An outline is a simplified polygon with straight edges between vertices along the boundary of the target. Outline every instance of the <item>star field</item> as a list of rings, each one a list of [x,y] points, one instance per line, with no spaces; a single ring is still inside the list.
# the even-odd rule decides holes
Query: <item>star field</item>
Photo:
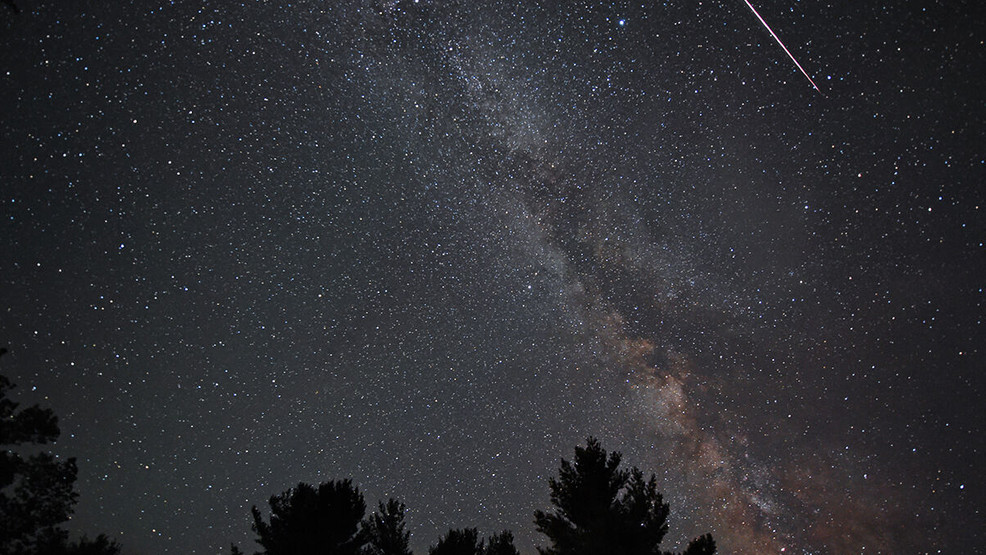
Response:
[[[235,543],[252,550],[249,508],[298,483],[352,477],[371,505],[392,495],[407,504],[413,548],[421,553],[449,527],[476,526],[483,533],[512,529],[522,552],[535,553],[534,510],[548,506],[548,478],[589,434],[658,478],[672,509],[668,547],[709,530],[724,553],[966,552],[984,545],[981,508],[983,291],[986,281],[984,35],[976,2],[830,3],[773,0],[753,3],[822,90],[816,92],[742,2],[346,2],[138,3],[131,6],[19,1],[20,14],[3,5],[0,58],[0,218],[3,373],[18,384],[17,398],[51,407],[61,420],[57,453],[78,457],[80,499],[71,529],[111,535],[130,553],[216,553]]]

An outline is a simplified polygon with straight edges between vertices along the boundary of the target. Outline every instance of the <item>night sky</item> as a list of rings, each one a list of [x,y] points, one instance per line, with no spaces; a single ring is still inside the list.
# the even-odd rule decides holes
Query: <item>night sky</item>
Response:
[[[657,478],[672,510],[667,548],[708,530],[726,553],[972,552],[986,546],[983,509],[986,186],[986,29],[981,2],[761,0],[754,5],[821,90],[816,90],[742,0],[662,2],[309,1],[291,2],[17,2],[0,4],[0,344],[9,348],[0,370],[18,384],[14,398],[54,409],[64,434],[53,450],[78,459],[80,500],[70,529],[117,538],[128,553],[227,553],[231,540],[252,551],[249,508],[296,484],[351,476],[372,506],[392,495],[408,504],[412,544],[420,553],[450,527],[475,526],[484,534],[511,528],[525,553],[545,541],[534,530],[533,511],[548,508],[548,478],[589,434]]]

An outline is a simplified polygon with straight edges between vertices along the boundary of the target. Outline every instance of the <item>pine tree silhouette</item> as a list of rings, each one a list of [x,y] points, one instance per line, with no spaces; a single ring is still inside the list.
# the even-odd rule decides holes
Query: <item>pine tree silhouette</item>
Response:
[[[493,535],[487,540],[481,540],[475,528],[466,528],[464,529],[450,529],[444,537],[439,540],[438,544],[429,548],[429,555],[520,555],[513,543],[513,535],[509,530]]]
[[[257,506],[252,507],[253,527],[258,536],[257,543],[264,548],[263,555],[358,555],[365,542],[359,526],[366,510],[363,496],[349,479],[322,483],[317,488],[304,483],[270,498],[269,503],[271,510],[270,521],[266,522]]]
[[[43,409],[36,405],[18,410],[20,404],[8,398],[8,392],[15,387],[7,377],[0,375],[0,555],[19,554],[56,555],[69,554],[116,555],[121,547],[102,534],[92,541],[85,537],[76,542],[68,543],[68,533],[59,526],[71,518],[78,495],[74,490],[77,473],[75,458],[60,460],[51,453],[40,451],[38,447],[56,441],[60,434],[57,418],[51,409]],[[17,451],[25,447],[32,454],[25,456]],[[0,357],[6,353],[7,349],[0,349]]]
[[[429,548],[428,555],[483,555],[483,543],[479,538],[477,529],[473,528],[466,528],[464,529],[451,529],[439,541],[436,545]]]
[[[667,523],[669,508],[656,488],[656,477],[652,474],[647,480],[639,469],[620,470],[621,454],[617,452],[607,453],[595,438],[589,437],[586,447],[576,447],[574,462],[562,460],[558,478],[550,478],[551,501],[555,508],[550,511],[535,511],[535,522],[537,529],[549,538],[550,546],[537,548],[542,555],[605,555],[616,553],[631,555],[664,555],[659,546],[668,530]],[[710,535],[706,535],[692,541],[685,553],[691,555],[715,553],[715,544]]]
[[[514,544],[513,534],[508,530],[492,536],[488,539],[484,555],[520,555]]]
[[[386,505],[380,501],[378,512],[371,515],[363,521],[362,525],[367,543],[363,550],[363,555],[411,555],[409,544],[410,532],[406,531],[404,519],[406,509],[405,505],[394,499],[389,499]]]

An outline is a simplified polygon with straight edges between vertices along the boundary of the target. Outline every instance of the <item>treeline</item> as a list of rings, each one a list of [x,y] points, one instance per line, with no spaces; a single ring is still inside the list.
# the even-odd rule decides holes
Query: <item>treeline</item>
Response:
[[[72,515],[78,495],[74,490],[77,473],[76,460],[72,458],[61,460],[50,453],[39,451],[38,446],[55,441],[60,434],[57,418],[51,409],[43,409],[36,405],[20,409],[18,403],[8,398],[8,392],[16,386],[8,379],[0,374],[0,555],[118,555],[121,546],[101,534],[94,539],[85,538],[70,543],[68,532],[61,527]],[[7,350],[0,348],[0,358]],[[28,455],[21,454],[22,449],[32,454]]]
[[[534,513],[535,528],[546,537],[547,545],[538,549],[540,555],[669,555],[659,547],[666,533],[669,508],[658,491],[653,473],[647,480],[638,468],[622,469],[620,453],[607,453],[594,438],[589,438],[585,447],[576,447],[573,461],[562,460],[558,476],[549,479],[552,508]],[[104,535],[72,541],[62,525],[71,518],[78,495],[74,489],[78,469],[74,458],[62,460],[39,447],[56,440],[60,433],[57,418],[52,411],[36,405],[22,409],[7,396],[14,385],[0,374],[0,555],[119,555],[121,546]],[[255,555],[411,555],[404,504],[394,499],[379,503],[376,511],[367,516],[365,498],[350,480],[333,480],[314,486],[303,483],[271,498],[268,519],[255,505],[252,509],[253,529],[262,550]],[[475,528],[451,529],[427,550],[429,555],[518,555],[511,531],[501,531],[483,539]],[[708,534],[692,540],[683,554],[700,555],[716,553],[715,541]],[[234,544],[231,552],[243,555]]]
[[[657,489],[655,475],[645,476],[638,468],[622,469],[620,452],[609,453],[591,436],[584,447],[576,447],[574,461],[562,460],[558,476],[549,479],[552,508],[547,511],[536,511],[533,517],[537,530],[547,538],[548,546],[537,549],[541,555],[672,555],[659,547],[668,530],[669,507]],[[411,555],[404,504],[394,499],[379,503],[377,511],[366,517],[366,504],[360,492],[349,479],[322,483],[317,487],[303,483],[269,499],[270,515],[268,520],[256,506],[252,507],[253,529],[262,548],[256,555]],[[509,530],[482,539],[475,528],[451,529],[428,549],[428,555],[519,555]],[[707,534],[691,540],[683,555],[711,555],[717,550],[712,536]],[[236,555],[244,553],[234,544],[231,551]]]

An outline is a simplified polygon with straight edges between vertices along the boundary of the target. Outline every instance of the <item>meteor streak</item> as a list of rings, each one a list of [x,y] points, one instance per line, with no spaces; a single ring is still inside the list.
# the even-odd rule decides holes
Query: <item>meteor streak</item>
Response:
[[[811,84],[817,92],[824,95],[816,84],[775,33],[761,16],[750,2],[749,0],[744,0],[747,6],[751,9],[758,19],[769,32],[775,40],[787,54],[801,72]]]

